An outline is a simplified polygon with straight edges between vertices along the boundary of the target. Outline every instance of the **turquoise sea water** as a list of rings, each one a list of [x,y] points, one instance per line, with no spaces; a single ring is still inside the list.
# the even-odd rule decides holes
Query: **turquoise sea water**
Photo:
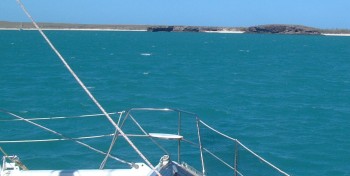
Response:
[[[173,107],[197,113],[206,122],[227,134],[238,139],[259,154],[291,175],[350,175],[350,127],[350,37],[233,34],[176,33],[114,32],[47,31],[47,35],[100,102],[110,112],[119,111],[134,107]],[[95,113],[99,112],[66,70],[59,60],[36,31],[0,31],[0,107],[25,117],[69,116]],[[29,168],[40,169],[51,168],[55,169],[70,168],[97,168],[103,157],[68,142],[0,144],[9,154],[18,154]],[[82,120],[46,122],[39,122],[73,137],[85,135],[104,134],[114,130],[105,120],[91,118]],[[19,122],[0,122],[1,140],[39,139],[55,137],[34,127]],[[110,138],[104,142],[90,143],[104,149],[108,147]]]

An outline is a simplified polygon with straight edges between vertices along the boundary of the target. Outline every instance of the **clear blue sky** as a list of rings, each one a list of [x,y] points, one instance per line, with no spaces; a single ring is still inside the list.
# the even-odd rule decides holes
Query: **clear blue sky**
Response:
[[[189,25],[212,26],[248,26],[264,24],[298,24],[322,28],[343,28],[350,29],[350,0],[22,0],[36,21],[43,22],[85,23],[94,24],[129,24],[172,25]],[[28,21],[24,14],[20,9],[15,0],[1,0],[0,5],[0,21]]]

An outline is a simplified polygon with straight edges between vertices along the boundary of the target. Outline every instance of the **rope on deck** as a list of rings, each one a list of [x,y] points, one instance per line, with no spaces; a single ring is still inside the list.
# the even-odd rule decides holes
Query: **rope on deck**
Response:
[[[21,162],[17,156],[9,157],[8,156],[8,155],[0,146],[0,151],[2,152],[5,157],[6,157],[12,162],[17,164],[20,168],[24,170],[28,170],[28,168]]]

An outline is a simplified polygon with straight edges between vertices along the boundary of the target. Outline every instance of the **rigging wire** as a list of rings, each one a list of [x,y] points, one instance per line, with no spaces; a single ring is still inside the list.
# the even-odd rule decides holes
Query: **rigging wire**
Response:
[[[129,144],[135,151],[157,175],[161,175],[151,163],[144,155],[124,133],[113,120],[102,106],[92,94],[85,85],[76,74],[63,57],[51,42],[44,33],[34,20],[25,7],[21,1],[22,0],[17,0],[18,3],[24,12],[32,22],[33,24],[46,41],[52,49],[60,59],[71,74],[76,80],[90,98],[106,117],[110,122],[119,132]]]
[[[108,159],[108,154],[110,154],[112,150],[115,145],[115,143],[118,137],[118,130],[115,130],[114,134],[112,135],[114,135],[108,150],[106,155],[102,162],[101,163],[99,169],[103,169]],[[120,123],[123,113],[125,113],[125,111],[122,111],[119,116],[117,124],[119,127]]]

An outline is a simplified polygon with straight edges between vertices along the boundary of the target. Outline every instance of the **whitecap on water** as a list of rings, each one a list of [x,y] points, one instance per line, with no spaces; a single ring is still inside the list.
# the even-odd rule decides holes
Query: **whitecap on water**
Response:
[[[142,53],[139,55],[146,56],[151,56],[153,54],[149,53]]]

